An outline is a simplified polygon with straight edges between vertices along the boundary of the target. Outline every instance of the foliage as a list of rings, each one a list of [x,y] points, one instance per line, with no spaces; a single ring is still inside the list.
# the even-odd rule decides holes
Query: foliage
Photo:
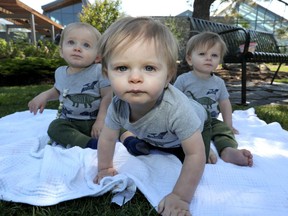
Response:
[[[26,32],[20,31],[14,31],[13,33],[13,37],[12,37],[14,41],[23,42],[27,42],[28,40],[28,34]]]
[[[286,28],[282,28],[284,29],[277,29],[276,31],[278,35],[286,35],[288,29]]]
[[[32,75],[31,73],[37,74],[54,72],[55,69],[61,65],[65,64],[62,59],[54,59],[39,57],[29,57],[25,58],[13,58],[0,61],[0,75],[8,76],[11,75],[16,75],[21,76],[22,74],[25,75]]]
[[[0,59],[5,58],[9,55],[10,51],[8,47],[8,43],[4,39],[0,38]]]
[[[0,38],[0,86],[7,85],[21,85],[26,84],[39,83],[48,79],[53,80],[54,75],[54,71],[60,66],[66,64],[64,60],[60,56],[59,51],[59,47],[49,41],[39,41],[37,46],[35,46],[22,40],[11,40],[8,42]]]
[[[87,6],[83,6],[80,16],[80,21],[83,22],[88,23],[95,27],[101,33],[103,33],[115,20],[119,18],[121,14],[120,15],[119,9],[121,2],[121,0],[95,0],[95,4],[88,4]]]
[[[183,22],[183,19],[178,19],[175,17],[173,17],[171,16],[164,19],[164,23],[170,30],[173,34],[176,39],[177,39],[179,46],[179,60],[183,60],[185,58],[185,54],[186,44],[188,40],[190,35],[188,34],[187,33],[187,28],[189,28],[189,25],[188,27],[184,25],[187,22]]]
[[[170,30],[173,34],[175,38],[179,41],[183,40],[182,39],[181,37],[182,35],[183,27],[177,25],[177,23],[174,17],[170,17],[166,19],[165,24]]]
[[[20,58],[33,57],[54,58],[60,58],[59,50],[58,46],[49,41],[43,41],[39,40],[38,42],[38,46],[34,46],[34,45],[21,40],[11,40],[7,43],[4,39],[0,39],[0,59],[3,58]]]
[[[45,82],[49,82],[53,81],[54,77],[54,71],[60,66],[66,64],[62,58],[52,59],[53,58],[33,57],[29,57],[25,58],[11,58],[3,60],[0,60],[0,86],[20,85],[37,84]]]

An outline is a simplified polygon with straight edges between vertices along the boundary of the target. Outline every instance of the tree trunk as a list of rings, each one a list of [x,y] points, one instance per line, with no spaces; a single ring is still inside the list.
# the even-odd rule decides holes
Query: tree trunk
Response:
[[[193,13],[192,17],[197,18],[208,20],[209,20],[210,16],[210,8],[211,4],[216,0],[195,0],[193,6]]]

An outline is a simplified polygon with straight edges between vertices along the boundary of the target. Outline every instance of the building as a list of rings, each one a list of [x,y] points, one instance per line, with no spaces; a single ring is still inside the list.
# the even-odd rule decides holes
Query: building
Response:
[[[0,37],[7,39],[11,38],[13,34],[13,31],[27,32],[29,41],[35,44],[37,43],[36,41],[43,37],[50,38],[53,42],[56,35],[60,33],[63,28],[70,23],[79,21],[79,14],[82,10],[82,6],[88,4],[88,0],[56,0],[48,4],[42,6],[43,14],[40,13],[23,3],[19,0],[0,0]]]
[[[268,32],[273,33],[278,41],[279,45],[285,48],[288,44],[288,33],[287,35],[288,25],[287,14],[285,11],[286,7],[288,8],[288,1],[274,0],[261,5],[259,4],[262,2],[252,1],[253,2],[244,1],[231,3],[231,2],[224,7],[217,11],[216,11],[215,15],[210,18],[210,20],[218,22],[230,24],[243,27],[249,29]],[[274,6],[276,2],[282,4],[283,14],[280,14],[272,11],[272,6]],[[286,49],[283,51],[287,51]]]
[[[88,4],[88,0],[56,0],[48,4],[42,6],[43,14],[48,17],[55,22],[60,24],[64,26],[68,25],[70,23],[79,21],[79,14],[82,10],[82,6]]]
[[[32,43],[36,44],[37,39],[40,35],[45,36],[54,40],[54,36],[63,29],[62,25],[51,20],[47,17],[41,14],[20,1],[21,0],[0,0],[0,19],[5,19],[5,21],[1,21],[1,25],[5,32],[0,36],[8,40],[11,29],[29,29],[29,39]]]
[[[188,17],[192,16],[193,12],[191,10],[187,10],[175,16],[180,17]]]

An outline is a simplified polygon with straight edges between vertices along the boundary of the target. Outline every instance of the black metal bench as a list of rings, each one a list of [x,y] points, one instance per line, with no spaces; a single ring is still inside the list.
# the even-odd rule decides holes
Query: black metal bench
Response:
[[[200,32],[205,31],[210,31],[218,33],[223,39],[225,41],[228,48],[228,52],[224,59],[224,63],[241,63],[242,72],[241,75],[241,104],[246,104],[246,87],[247,73],[246,66],[247,62],[260,63],[279,63],[278,67],[274,74],[270,84],[272,85],[274,80],[277,75],[280,68],[283,63],[288,63],[288,54],[280,53],[280,49],[274,36],[272,33],[262,32],[243,28],[231,25],[225,24],[189,17],[190,25],[190,37]],[[249,46],[252,41],[258,43],[254,52],[249,52]],[[239,45],[243,45],[243,51],[240,51]]]

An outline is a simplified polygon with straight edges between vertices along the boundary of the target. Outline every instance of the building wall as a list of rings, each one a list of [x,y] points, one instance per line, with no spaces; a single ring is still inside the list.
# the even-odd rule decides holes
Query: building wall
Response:
[[[253,30],[269,32],[274,34],[279,44],[279,45],[286,46],[288,43],[288,34],[279,34],[280,31],[287,32],[288,26],[288,20],[283,17],[283,13],[281,16],[269,10],[269,8],[265,8],[255,3],[252,5],[246,2],[237,3],[228,5],[225,9],[216,14],[216,17],[211,17],[210,20],[223,23],[230,24],[243,27],[249,29],[253,29]],[[238,15],[230,17],[229,16],[233,10],[237,11]],[[227,20],[227,14],[229,18]]]
[[[82,3],[76,3],[74,4],[53,10],[49,11],[44,11],[43,14],[47,16],[52,20],[64,26],[68,25],[69,23],[78,22],[79,20],[79,13],[81,12],[82,8]]]

